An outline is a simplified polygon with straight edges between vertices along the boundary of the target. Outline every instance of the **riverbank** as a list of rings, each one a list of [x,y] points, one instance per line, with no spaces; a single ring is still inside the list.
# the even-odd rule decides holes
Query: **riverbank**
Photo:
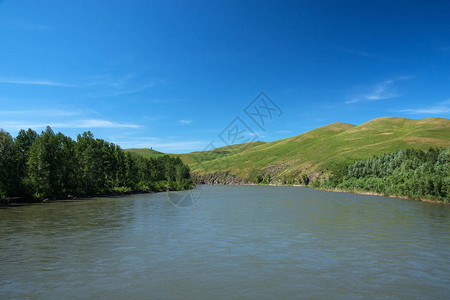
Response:
[[[136,194],[155,193],[161,191],[139,190],[123,190],[125,191],[120,191],[102,194],[97,194],[79,195],[75,196],[71,195],[67,195],[66,197],[60,197],[40,199],[34,198],[24,198],[24,199],[17,197],[14,198],[0,199],[0,206],[5,206],[21,204],[43,203],[48,202],[63,200],[87,199],[97,197],[101,198],[108,197],[112,197],[126,195]]]
[[[272,186],[289,186],[306,187],[315,188],[313,189],[320,190],[333,192],[344,193],[349,193],[363,195],[381,196],[400,199],[404,199],[423,202],[435,203],[446,204],[450,204],[450,202],[441,201],[437,200],[423,198],[417,199],[404,196],[401,196],[391,195],[379,193],[367,191],[348,190],[334,189],[329,189],[311,186],[299,185],[285,185],[281,184],[279,185],[275,184]],[[267,185],[271,185],[273,184],[269,184]]]
[[[349,190],[333,189],[329,189],[317,187],[309,185],[291,184],[272,183],[266,184],[260,184],[250,183],[239,182],[235,183],[227,183],[224,185],[247,185],[252,186],[252,185],[275,186],[285,186],[306,187],[311,188],[319,190],[342,193],[349,193],[363,195],[383,196],[393,198],[410,200],[423,202],[443,204],[449,205],[450,203],[449,201],[442,201],[430,199],[422,198],[418,199],[416,198],[412,198],[404,196],[391,195],[373,192],[367,191]],[[214,184],[206,184],[209,185],[216,185]],[[201,183],[204,184],[206,183]]]
[[[326,189],[324,188],[312,187],[318,190],[322,190],[327,191],[342,193],[350,193],[362,195],[384,196],[387,197],[400,199],[404,199],[416,201],[433,203],[446,204],[450,204],[450,202],[448,201],[442,201],[430,199],[422,198],[417,199],[404,196],[400,196],[384,194],[374,192],[364,191],[350,190],[330,189]]]
[[[111,197],[135,194],[141,194],[162,192],[164,191],[134,190],[126,190],[124,191],[102,194],[81,195],[77,196],[68,195],[67,197],[58,197],[50,199],[19,199],[21,198],[0,199],[0,206],[5,206],[21,204],[43,203],[47,202],[63,200],[88,199],[97,197],[101,198],[106,197]],[[259,185],[266,186],[286,186],[303,187],[312,188],[318,190],[341,193],[349,193],[363,195],[381,196],[400,199],[404,199],[423,202],[443,204],[450,205],[450,201],[441,201],[430,199],[422,198],[418,199],[402,196],[391,195],[378,193],[374,192],[352,190],[330,189],[323,188],[306,185],[292,184],[273,184],[275,183],[266,184],[244,183],[240,182],[231,184],[229,183],[224,185],[240,185],[255,186]],[[207,185],[221,185],[219,184],[209,184],[201,183]]]

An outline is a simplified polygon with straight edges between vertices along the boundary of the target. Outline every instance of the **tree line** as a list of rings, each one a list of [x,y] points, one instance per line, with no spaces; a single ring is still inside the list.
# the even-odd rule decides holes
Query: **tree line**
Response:
[[[449,167],[450,155],[450,148],[430,148],[427,152],[416,149],[399,150],[393,153],[356,161],[350,164],[344,172],[336,174],[330,176],[319,185],[322,187],[346,190],[365,191],[370,191],[388,195],[403,196],[415,199],[428,199],[439,200],[448,202],[450,198],[450,171]]]
[[[125,151],[115,144],[99,139],[95,139],[92,133],[88,131],[78,135],[76,140],[60,133],[56,133],[49,126],[40,135],[32,130],[21,130],[14,139],[8,132],[0,129],[0,198],[19,197],[23,199],[39,199],[75,196],[107,194],[115,192],[134,191],[154,191],[187,189],[193,186],[190,176],[189,167],[182,162],[180,158],[166,155],[158,158],[146,158]]]

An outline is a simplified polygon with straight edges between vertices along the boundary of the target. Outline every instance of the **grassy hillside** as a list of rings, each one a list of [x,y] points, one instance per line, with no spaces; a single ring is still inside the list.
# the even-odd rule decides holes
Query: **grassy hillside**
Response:
[[[272,182],[296,182],[305,175],[313,179],[330,171],[337,173],[345,165],[355,160],[392,152],[400,149],[415,148],[426,150],[431,146],[438,147],[445,147],[450,146],[450,120],[441,118],[417,119],[419,120],[390,117],[384,117],[369,121],[358,126],[342,123],[335,123],[289,138],[268,143],[259,143],[239,151],[225,154],[219,149],[207,153],[211,159],[198,162],[194,157],[205,156],[205,152],[198,152],[182,155],[182,159],[190,166],[194,174],[200,178],[208,178],[218,173],[232,175],[245,181],[256,182],[262,178],[270,178]]]
[[[167,154],[154,150],[146,148],[134,148],[124,150],[147,157],[157,157],[163,155],[175,156],[179,156],[183,161],[185,163],[192,167],[194,165],[200,162],[212,161],[217,159],[230,156],[251,148],[265,143],[266,142],[252,142],[217,148],[210,151],[199,151],[183,154]]]
[[[181,154],[179,155],[183,162],[187,164],[192,168],[198,164],[202,165],[207,162],[220,159],[227,158],[258,146],[266,144],[267,143],[259,141],[257,142],[251,142],[240,144],[222,147],[214,149],[210,151],[201,151],[193,152],[185,154]]]
[[[146,158],[154,158],[165,154],[163,153],[152,149],[144,148],[133,148],[129,149],[126,149],[124,150],[133,153],[138,154]]]

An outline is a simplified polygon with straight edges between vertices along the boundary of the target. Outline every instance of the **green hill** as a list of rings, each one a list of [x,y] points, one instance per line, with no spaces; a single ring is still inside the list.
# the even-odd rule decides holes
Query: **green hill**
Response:
[[[125,149],[125,151],[133,153],[138,154],[146,158],[154,158],[165,154],[163,153],[152,149],[144,148],[133,148],[129,149]]]
[[[137,148],[125,149],[125,151],[141,155],[148,158],[151,157],[157,157],[163,155],[175,156],[179,156],[183,161],[191,166],[195,165],[196,163],[210,161],[229,156],[239,153],[243,151],[262,144],[265,144],[265,142],[257,141],[259,142],[252,142],[235,145],[216,148],[210,151],[199,151],[183,154],[168,154],[154,150],[146,148]]]
[[[211,162],[220,159],[224,159],[232,156],[255,147],[266,144],[267,143],[259,141],[257,142],[251,142],[229,146],[222,147],[218,148],[208,151],[201,151],[193,152],[185,154],[181,154],[179,155],[183,162],[189,165],[191,168],[197,165],[202,165],[207,162]]]
[[[450,120],[441,118],[413,119],[408,119],[392,117],[384,117],[369,121],[357,126],[344,123],[335,123],[292,137],[268,143],[259,142],[248,147],[237,146],[238,152],[221,148],[205,152],[197,152],[181,155],[182,160],[189,165],[194,175],[198,180],[211,183],[248,182],[258,182],[262,180],[278,183],[300,183],[305,176],[312,180],[329,172],[339,173],[341,168],[352,161],[386,153],[390,153],[400,149],[413,148],[427,150],[430,146],[437,147],[445,147],[450,146]],[[203,157],[207,159],[197,159]]]

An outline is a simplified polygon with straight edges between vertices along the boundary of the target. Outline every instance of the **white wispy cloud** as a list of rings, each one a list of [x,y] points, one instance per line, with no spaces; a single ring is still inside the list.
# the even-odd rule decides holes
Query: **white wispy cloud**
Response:
[[[69,128],[141,128],[142,126],[136,124],[124,123],[112,122],[107,120],[93,119],[90,119],[86,120],[81,120],[71,124],[69,122],[67,125],[72,127]]]
[[[428,114],[435,115],[449,113],[450,111],[450,99],[447,100],[436,104],[436,105],[432,106],[416,108],[413,108],[405,109],[397,111],[402,113],[414,115],[421,114]]]
[[[345,47],[338,47],[337,49],[339,50],[347,53],[356,55],[364,57],[373,58],[377,58],[378,56],[374,54],[367,52],[353,49]]]
[[[388,88],[390,84],[384,84],[375,88],[371,93],[366,95],[365,98],[365,99],[370,100],[380,100],[394,98],[401,96],[401,95],[393,91],[387,91]]]
[[[32,80],[12,79],[8,78],[0,77],[0,83],[7,84],[31,85],[51,86],[54,86],[69,87],[74,85],[69,84],[52,81],[44,80]]]
[[[111,93],[111,96],[116,96],[130,94],[138,93],[148,89],[154,86],[154,83],[150,82],[151,83],[144,84],[140,86],[129,89],[126,89],[118,91]]]
[[[152,148],[156,150],[168,153],[182,153],[201,150],[207,145],[207,141],[199,140],[183,141],[175,140],[167,138],[164,139],[156,137],[148,137],[132,138],[130,137],[125,140],[121,140],[111,139],[114,143],[119,145],[123,148]]]
[[[193,121],[191,120],[180,120],[179,123],[183,125],[188,125],[193,123]]]
[[[96,94],[97,93],[91,93],[90,96],[93,97],[101,97],[99,98],[105,97],[105,98],[109,97],[113,97],[125,95],[138,93],[146,90],[154,86],[154,83],[150,82],[151,83],[142,84],[142,85],[130,88],[124,88],[118,85],[117,86],[110,89],[109,91]]]
[[[358,98],[353,98],[353,99],[345,101],[345,104],[350,104],[359,102],[361,100]]]
[[[88,79],[89,81],[84,85],[91,88],[95,89],[97,87],[102,89],[98,90],[93,90],[89,95],[94,98],[113,97],[142,92],[155,86],[157,81],[146,79],[141,75],[132,73],[128,73],[122,76],[114,76],[108,73],[99,75],[92,76]]]
[[[67,110],[57,109],[37,109],[35,110],[0,110],[0,116],[13,116],[15,117],[20,116],[35,116],[37,115],[41,117],[63,117],[79,115],[85,113],[85,111],[84,110],[74,109]]]
[[[114,122],[106,120],[96,119],[87,119],[85,120],[77,120],[62,122],[50,122],[46,123],[40,122],[26,122],[6,121],[0,122],[0,128],[12,130],[27,129],[27,128],[38,129],[46,128],[47,125],[53,128],[80,128],[84,129],[99,128],[141,128],[142,126],[135,124]]]
[[[370,91],[366,93],[361,94],[346,101],[345,100],[345,104],[351,104],[366,101],[373,101],[386,99],[397,98],[403,95],[397,91],[395,85],[396,82],[412,79],[414,76],[402,76],[392,79],[386,80],[372,87]]]
[[[277,131],[277,133],[282,134],[289,134],[293,132],[294,131],[288,130],[281,130]]]

